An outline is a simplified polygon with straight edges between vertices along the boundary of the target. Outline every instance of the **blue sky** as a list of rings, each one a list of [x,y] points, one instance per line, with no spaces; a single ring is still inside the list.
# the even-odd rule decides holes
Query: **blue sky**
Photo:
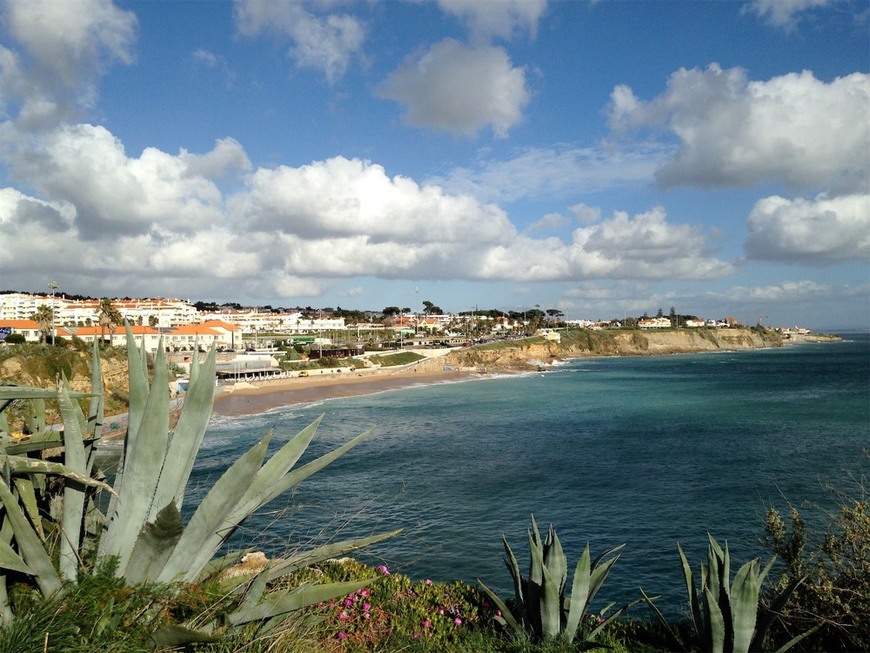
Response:
[[[103,296],[162,296],[247,304],[378,309],[393,305],[418,310],[426,299],[447,310],[557,308],[570,318],[600,319],[662,310],[776,325],[866,328],[870,323],[870,6],[866,0],[642,1],[588,0],[264,0],[214,1],[0,0],[0,289],[44,292],[52,280],[65,292]]]

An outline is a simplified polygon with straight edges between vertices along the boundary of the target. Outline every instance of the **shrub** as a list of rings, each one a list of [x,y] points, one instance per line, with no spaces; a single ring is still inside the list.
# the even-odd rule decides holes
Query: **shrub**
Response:
[[[785,641],[796,633],[812,628],[818,629],[807,638],[804,648],[808,650],[839,651],[870,650],[870,518],[867,493],[861,485],[858,499],[842,500],[838,513],[829,516],[830,520],[823,535],[809,531],[799,510],[793,506],[789,507],[791,527],[789,531],[779,511],[773,508],[768,511],[766,522],[767,544],[784,562],[784,568],[776,587],[783,587],[797,578],[806,576],[806,580],[797,588],[791,601],[782,612],[781,621],[771,634],[776,641]]]

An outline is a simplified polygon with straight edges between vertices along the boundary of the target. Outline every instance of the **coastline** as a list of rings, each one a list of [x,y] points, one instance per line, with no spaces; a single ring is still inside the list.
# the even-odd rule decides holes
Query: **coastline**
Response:
[[[291,378],[253,382],[242,382],[220,388],[215,396],[213,415],[230,416],[250,415],[287,405],[318,402],[330,399],[365,395],[396,389],[465,380],[481,376],[476,372],[469,370],[455,370],[433,369],[426,366],[414,366],[395,370],[382,370],[325,375],[321,377]]]

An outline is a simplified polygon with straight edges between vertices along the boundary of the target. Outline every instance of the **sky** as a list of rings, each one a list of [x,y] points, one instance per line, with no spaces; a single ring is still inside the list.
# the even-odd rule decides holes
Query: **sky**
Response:
[[[0,290],[71,293],[101,297],[165,297],[222,303],[380,310],[389,305],[419,311],[427,300],[447,311],[557,309],[571,319],[607,319],[670,312],[769,325],[867,329],[870,325],[870,8],[869,0],[236,0],[0,0]]]

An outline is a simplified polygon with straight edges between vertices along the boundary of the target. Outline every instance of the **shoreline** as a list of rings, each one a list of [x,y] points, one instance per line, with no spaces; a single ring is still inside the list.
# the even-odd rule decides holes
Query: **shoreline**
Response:
[[[385,370],[325,375],[321,377],[293,378],[252,382],[241,382],[217,389],[212,415],[231,417],[256,414],[287,405],[316,403],[331,399],[367,395],[395,389],[462,381],[481,377],[481,373],[470,370],[418,369]]]

